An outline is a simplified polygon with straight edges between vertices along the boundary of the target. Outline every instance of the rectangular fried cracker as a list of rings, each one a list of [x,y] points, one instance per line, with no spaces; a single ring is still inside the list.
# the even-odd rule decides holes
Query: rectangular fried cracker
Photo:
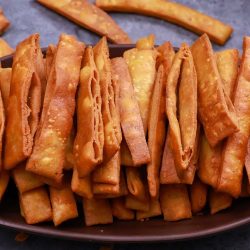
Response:
[[[213,189],[211,189],[209,195],[209,199],[210,213],[213,214],[214,214],[231,206],[233,199],[229,194],[225,193],[218,192]]]
[[[112,212],[113,216],[119,219],[120,220],[133,220],[135,218],[135,214],[133,210],[130,209],[125,206],[125,198],[123,197],[118,197],[120,198],[115,198],[110,200],[111,204]]]
[[[10,47],[10,46],[4,39],[0,38],[0,57],[2,57],[12,54],[14,51],[14,49]]]
[[[142,221],[145,219],[147,219],[151,217],[153,217],[160,216],[162,213],[159,200],[157,199],[151,199],[149,203],[149,210],[147,211],[136,211],[136,219]]]
[[[8,102],[10,90],[11,80],[12,72],[12,68],[0,68],[0,88],[3,101],[5,111],[6,113]]]

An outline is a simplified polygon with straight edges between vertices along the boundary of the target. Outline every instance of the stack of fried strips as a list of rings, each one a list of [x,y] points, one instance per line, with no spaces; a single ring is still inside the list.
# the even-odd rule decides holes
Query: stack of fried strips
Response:
[[[208,36],[204,34],[190,47],[184,42],[177,52],[168,41],[156,48],[153,35],[139,39],[135,47],[124,52],[121,57],[111,58],[105,36],[94,46],[87,47],[73,36],[62,34],[57,45],[49,45],[44,58],[40,48],[38,34],[34,34],[17,45],[14,55],[12,68],[0,68],[0,149],[2,153],[0,179],[0,199],[2,198],[11,176],[17,186],[21,213],[27,223],[32,224],[53,220],[55,227],[67,220],[78,217],[77,203],[82,203],[86,226],[113,223],[113,217],[123,220],[142,220],[162,215],[167,222],[190,218],[195,214],[203,212],[208,203],[211,215],[230,206],[234,198],[250,196],[250,145],[249,141],[250,127],[250,37],[243,37],[243,53],[240,61],[238,52],[235,48],[214,53]]]

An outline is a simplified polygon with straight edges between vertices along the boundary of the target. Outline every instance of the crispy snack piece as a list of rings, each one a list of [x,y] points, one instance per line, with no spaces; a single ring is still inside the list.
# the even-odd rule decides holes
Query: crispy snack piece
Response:
[[[93,197],[92,188],[91,176],[88,176],[83,178],[79,178],[78,173],[76,168],[74,168],[73,171],[72,179],[71,183],[71,187],[73,191],[74,192],[80,196],[89,199]]]
[[[30,171],[37,174],[52,180],[57,183],[62,182],[62,175],[67,139],[71,131],[75,106],[75,95],[79,79],[80,67],[84,48],[83,44],[79,42],[72,36],[62,34],[60,37],[54,61],[49,78],[46,90],[41,118],[38,132],[36,136],[35,143],[32,154],[27,163],[26,170]]]
[[[4,170],[0,171],[0,203],[6,190],[9,182],[9,172]]]
[[[99,78],[99,74],[96,67],[94,60],[94,56],[92,47],[88,47],[84,54],[83,64],[83,68],[81,69],[79,90],[77,100],[77,128],[76,137],[74,143],[74,149],[73,149],[76,167],[78,171],[80,178],[90,174],[103,159],[103,145],[104,141],[103,130],[103,124],[101,110],[102,103],[101,96]]]
[[[100,224],[108,224],[113,223],[113,219],[111,206],[110,205],[109,200],[105,199],[99,199],[94,198],[90,199],[83,199],[83,207],[85,220],[85,224],[88,226],[90,226]]]
[[[169,139],[170,147],[173,153],[177,174],[181,177],[188,166],[193,155],[197,129],[197,80],[191,52],[189,48],[186,44],[183,44],[174,59],[172,66],[168,75],[166,89],[167,94],[166,99],[166,110],[169,122]],[[177,92],[178,85],[179,81],[179,89]]]
[[[56,46],[52,44],[49,44],[49,45],[46,52],[46,58],[45,61],[46,59],[45,67],[46,73],[46,77],[47,81],[49,79],[49,75],[52,67],[54,57],[56,53]]]
[[[5,111],[6,113],[8,101],[9,97],[10,89],[11,82],[12,68],[0,68],[0,88],[3,101]]]
[[[175,221],[183,219],[187,219],[192,217],[191,206],[190,202],[186,185],[182,184],[175,184],[171,185],[162,185],[160,189],[160,202],[162,211],[164,218],[164,220],[171,221]]]
[[[135,166],[147,163],[150,159],[149,151],[145,137],[142,120],[140,114],[140,110],[135,95],[131,79],[129,72],[128,67],[124,59],[120,57],[121,58],[115,58],[111,60],[113,78],[116,79],[120,89],[119,104],[121,123],[123,134],[131,154],[133,162],[133,166]]]
[[[41,86],[42,76],[40,75],[39,64],[42,55],[39,43],[39,34],[33,34],[18,45],[15,52],[13,60],[12,74],[9,99],[8,101],[8,105],[6,114],[7,118],[6,126],[4,164],[5,169],[10,169],[14,167],[19,163],[27,158],[31,154],[33,145],[33,139],[38,125],[41,102]]]
[[[122,135],[121,131],[120,122],[119,107],[115,104],[117,104],[116,99],[117,98],[116,94],[117,94],[116,90],[117,86],[116,87],[117,81],[112,81],[111,68],[111,62],[109,56],[109,50],[107,42],[106,37],[104,37],[95,45],[94,49],[94,54],[95,62],[100,76],[100,80],[102,103],[102,112],[104,131],[104,140],[103,157],[104,157],[103,161],[106,162],[110,160],[120,148],[120,144],[122,139]]]
[[[125,198],[123,197],[118,197],[120,198],[115,198],[111,200],[111,204],[112,212],[113,216],[119,219],[120,220],[133,220],[135,218],[135,214],[133,210],[130,209],[125,206]]]
[[[250,137],[248,140],[247,151],[247,153],[245,159],[245,166],[249,182],[250,184]]]
[[[78,214],[76,202],[74,195],[70,187],[70,186],[65,185],[63,188],[59,189],[52,187],[49,188],[50,194],[50,199],[52,207],[54,225],[57,226],[61,224],[62,222],[78,217]]]
[[[1,7],[0,9],[0,35],[4,33],[8,28],[10,26],[10,22],[9,21],[5,16],[3,11]]]
[[[69,136],[67,141],[66,148],[65,158],[64,167],[63,167],[65,170],[69,170],[73,169],[75,165],[75,161],[73,151],[73,146],[75,138],[75,131],[74,127],[72,127],[71,132]]]
[[[19,193],[23,193],[37,188],[43,186],[44,184],[37,175],[34,174],[25,170],[25,163],[22,163],[14,169],[12,171],[12,175],[14,179],[16,185],[18,189]]]
[[[20,207],[22,216],[23,216],[27,224],[34,224],[42,222],[49,221],[52,219],[52,211],[48,194],[45,188],[46,187],[39,187],[39,188],[20,194],[19,195]]]
[[[130,44],[131,40],[129,37],[118,25],[108,14],[96,6],[84,0],[56,0],[58,1],[50,0],[38,0],[39,3],[66,17],[67,18],[81,26],[94,32],[102,36],[106,36],[111,42],[119,44]]]
[[[250,68],[250,37],[244,37],[243,44],[243,52],[242,59],[235,91],[234,105],[236,110],[237,116],[239,120],[239,131],[230,136],[227,140],[224,147],[223,152],[222,162],[220,172],[220,176],[217,187],[218,191],[227,193],[235,197],[239,197],[241,190],[241,184],[242,180],[244,163],[247,152],[247,146],[250,133]]]
[[[200,181],[200,180],[196,175],[196,177],[193,183],[190,187],[190,195],[191,209],[193,214],[196,214],[202,211],[205,206],[207,201],[207,197],[208,187],[207,185]]]
[[[224,86],[224,91],[230,98],[232,101],[233,99],[234,88],[238,73],[239,57],[239,51],[236,49],[228,49],[216,53],[216,61],[218,69],[219,72]]]
[[[152,217],[160,216],[162,213],[159,200],[155,199],[151,199],[150,202],[149,206],[149,210],[147,211],[136,211],[136,218],[137,220],[141,220],[143,221],[145,219]]]
[[[10,46],[4,39],[0,38],[0,57],[2,57],[12,54],[14,51],[14,49],[10,47]]]
[[[200,119],[205,131],[206,136],[210,145],[215,146],[219,142],[226,137],[230,135],[238,130],[238,124],[236,115],[235,110],[229,98],[223,90],[223,83],[220,76],[217,66],[213,50],[210,42],[208,36],[204,34],[192,45],[191,49],[197,73],[198,85],[198,108]]]
[[[213,189],[212,189],[209,194],[209,199],[210,213],[213,214],[214,214],[231,206],[233,199],[229,194],[218,192]]]
[[[126,208],[134,210],[142,211],[146,212],[149,211],[150,207],[150,200],[148,195],[144,200],[139,199],[136,197],[130,194],[128,194],[125,198],[125,204]]]
[[[231,26],[220,21],[214,18],[197,11],[186,6],[181,4],[169,1],[161,0],[154,0],[153,2],[150,0],[135,0],[131,1],[123,0],[96,0],[97,6],[105,10],[110,11],[128,12],[141,14],[155,17],[174,23],[194,32],[195,33],[200,34],[207,33],[211,39],[213,41],[221,45],[223,45],[229,38],[233,30]]]

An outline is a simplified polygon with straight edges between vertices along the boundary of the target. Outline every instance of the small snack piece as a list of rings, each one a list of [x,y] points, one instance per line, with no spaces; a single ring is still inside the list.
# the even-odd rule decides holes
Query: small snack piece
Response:
[[[75,161],[75,167],[77,168],[79,176],[83,177],[90,174],[103,159],[103,145],[104,141],[103,130],[103,124],[101,110],[102,103],[101,96],[99,78],[99,74],[96,67],[94,60],[94,56],[92,47],[89,47],[85,50],[83,62],[83,67],[80,73],[80,82],[78,94],[77,99],[77,130],[73,149]]]
[[[0,35],[2,35],[8,28],[10,24],[9,20],[6,18],[2,9],[1,7],[0,10]]]
[[[243,52],[240,69],[236,85],[234,97],[234,106],[236,110],[237,116],[239,120],[239,131],[230,136],[227,140],[224,146],[223,150],[223,154],[220,172],[220,176],[217,187],[218,191],[227,193],[231,195],[236,198],[240,195],[241,191],[241,185],[243,173],[243,169],[247,152],[247,148],[250,131],[250,65],[250,37],[244,37],[243,44]]]
[[[197,80],[192,55],[188,45],[183,44],[175,57],[167,79],[166,91],[167,95],[166,98],[166,110],[169,122],[169,140],[171,151],[172,149],[176,169],[178,176],[181,177],[188,166],[193,155],[197,130]]]
[[[159,193],[159,184],[160,186],[159,177],[159,173],[161,162],[166,132],[166,116],[165,112],[166,102],[166,94],[165,96],[166,88],[166,79],[168,72],[166,72],[164,66],[160,65],[157,72],[154,89],[152,97],[150,113],[149,117],[148,134],[148,143],[151,160],[147,165],[147,177],[149,189],[150,196],[154,198],[158,197]],[[169,63],[168,68],[172,64],[171,57],[168,55],[166,55],[169,59]],[[169,54],[173,54],[173,49],[171,46],[170,49]]]
[[[102,103],[102,113],[104,133],[103,161],[106,162],[110,160],[120,148],[120,145],[122,138],[120,123],[119,109],[116,102],[116,85],[115,87],[116,82],[112,81],[111,74],[111,62],[109,56],[109,50],[106,38],[104,36],[95,46],[93,49],[95,62],[100,76],[100,80]]]
[[[79,178],[78,173],[76,168],[74,168],[73,171],[72,179],[71,184],[72,191],[79,195],[79,196],[90,199],[91,198],[93,197],[92,188],[91,176],[87,176],[83,178]]]
[[[59,189],[52,187],[49,188],[50,192],[50,197],[52,208],[54,225],[57,226],[61,224],[62,222],[78,217],[78,214],[76,202],[74,195],[70,187],[71,186],[64,186],[63,188]]]
[[[88,226],[90,226],[100,224],[108,224],[113,223],[113,219],[111,206],[110,205],[109,200],[105,199],[99,199],[94,198],[90,199],[83,199],[83,207],[85,220],[85,224]]]
[[[46,77],[47,81],[49,79],[49,75],[52,67],[54,57],[56,53],[56,46],[52,44],[50,44],[47,49],[46,54],[46,58],[45,61],[46,59],[45,67],[46,73]]]
[[[50,0],[38,0],[39,3],[56,12],[62,15],[81,26],[94,32],[102,36],[106,36],[112,42],[119,44],[130,44],[131,40],[129,37],[118,25],[108,14],[96,6],[84,0],[56,0],[58,1]]]
[[[27,163],[26,170],[42,176],[51,180],[57,183],[61,183],[63,174],[64,156],[66,148],[66,144],[72,128],[73,116],[75,109],[75,95],[79,79],[80,68],[84,47],[82,43],[78,42],[73,36],[62,34],[60,37],[56,53],[49,78],[46,90],[43,107],[39,128],[35,139],[35,143],[32,154]]]
[[[0,171],[0,203],[6,190],[9,182],[9,172],[8,172],[4,170]]]
[[[49,221],[52,219],[52,211],[48,194],[45,187],[39,187],[39,188],[20,194],[19,195],[21,213],[25,220],[27,224],[34,224],[42,222]]]
[[[228,49],[216,53],[216,61],[218,69],[219,72],[224,86],[224,90],[227,96],[229,96],[232,101],[233,99],[234,88],[238,73],[239,57],[239,51],[236,49]]]
[[[134,210],[142,211],[146,212],[149,211],[150,205],[150,200],[149,196],[145,196],[147,197],[143,200],[139,199],[136,197],[130,194],[125,197],[125,204],[126,208]]]
[[[159,200],[157,200],[151,199],[149,205],[149,210],[147,211],[136,211],[136,219],[138,220],[142,220],[152,217],[160,216],[162,213]]]
[[[40,187],[44,185],[44,183],[40,180],[39,176],[25,170],[25,163],[21,163],[21,164],[14,169],[13,168],[12,175],[13,177],[16,185],[18,189],[19,193],[23,193],[34,189]]]
[[[245,166],[249,182],[250,184],[250,137],[248,140],[247,151],[247,153],[245,159]]]
[[[8,101],[9,97],[10,89],[11,82],[12,70],[11,68],[0,68],[0,88],[3,101],[5,111],[6,113]]]
[[[224,93],[223,88],[223,84],[217,66],[213,50],[210,42],[208,36],[204,34],[192,45],[191,49],[197,73],[198,85],[198,108],[200,120],[203,125],[206,136],[210,145],[213,147],[223,139],[228,136],[232,134],[238,130],[238,123],[235,110],[228,96]]]
[[[200,34],[207,33],[211,39],[213,41],[221,45],[223,45],[229,38],[233,30],[231,26],[220,21],[214,18],[197,11],[186,6],[181,4],[169,1],[161,0],[135,0],[131,1],[123,0],[96,0],[96,5],[101,8],[108,11],[128,12],[141,14],[155,17],[174,23],[194,32],[195,33]]]
[[[10,46],[4,39],[0,38],[0,57],[2,57],[12,54],[14,51],[14,49],[10,47]]]
[[[231,206],[233,199],[229,194],[218,192],[213,189],[210,191],[209,198],[210,213],[213,214],[214,214]]]
[[[208,186],[200,181],[200,180],[196,175],[196,177],[193,183],[190,187],[190,195],[191,209],[193,214],[196,214],[202,211],[206,204],[207,198],[207,196]]]
[[[130,209],[125,206],[125,199],[124,197],[121,197],[117,198],[111,199],[111,203],[112,211],[113,216],[119,219],[120,220],[133,220],[135,216],[135,215],[134,211]]]
[[[192,217],[191,206],[190,202],[186,185],[182,184],[175,184],[171,185],[161,185],[160,190],[160,203],[162,211],[164,218],[164,220],[171,221],[175,221],[183,219],[187,219]]]
[[[73,126],[72,129],[67,141],[65,157],[64,167],[62,167],[66,170],[70,170],[73,169],[75,165],[75,161],[73,151],[73,147],[75,136],[75,130]]]
[[[147,163],[150,159],[149,152],[143,128],[142,120],[140,115],[140,111],[135,95],[127,64],[124,59],[120,57],[121,58],[115,58],[111,60],[113,78],[116,80],[120,90],[119,102],[119,106],[121,123],[123,134],[131,154],[133,162],[133,166],[141,165]]]
[[[12,169],[19,163],[29,157],[32,151],[33,143],[33,139],[37,129],[41,104],[41,84],[43,81],[43,75],[40,74],[40,67],[45,66],[40,64],[40,60],[42,60],[42,54],[39,43],[39,34],[34,34],[18,44],[13,60],[12,74],[8,104],[6,115],[7,119],[6,123],[5,142],[4,165],[5,169]]]

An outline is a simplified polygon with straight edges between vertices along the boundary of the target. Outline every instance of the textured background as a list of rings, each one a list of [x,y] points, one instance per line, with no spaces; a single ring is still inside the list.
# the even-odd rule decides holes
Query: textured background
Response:
[[[32,33],[37,32],[41,33],[41,45],[46,46],[50,43],[56,43],[60,33],[65,32],[76,35],[80,39],[89,44],[94,43],[98,40],[98,36],[76,25],[62,17],[46,9],[35,2],[30,0],[0,0],[0,5],[4,10],[12,24],[10,29],[2,36],[14,47],[20,41]],[[214,46],[216,50],[235,47],[241,50],[242,37],[250,33],[250,0],[212,0],[208,1],[194,0],[176,0],[212,16],[219,18],[223,21],[231,24],[234,28],[234,32],[232,37],[224,47]],[[131,36],[134,41],[140,37],[153,32],[156,36],[156,43],[159,44],[169,39],[175,46],[179,46],[184,41],[191,44],[198,36],[177,26],[157,19],[137,15],[125,14],[111,14],[114,18],[123,29]],[[189,241],[166,244],[126,246],[118,245],[113,246],[115,250],[136,249],[192,249],[196,250],[209,249],[250,249],[250,227],[245,227],[233,231],[204,239]],[[52,249],[56,248],[65,249],[83,249],[90,250],[99,249],[100,245],[44,238],[37,236],[30,236],[25,242],[19,243],[14,240],[16,232],[10,231],[0,228],[0,249]]]

